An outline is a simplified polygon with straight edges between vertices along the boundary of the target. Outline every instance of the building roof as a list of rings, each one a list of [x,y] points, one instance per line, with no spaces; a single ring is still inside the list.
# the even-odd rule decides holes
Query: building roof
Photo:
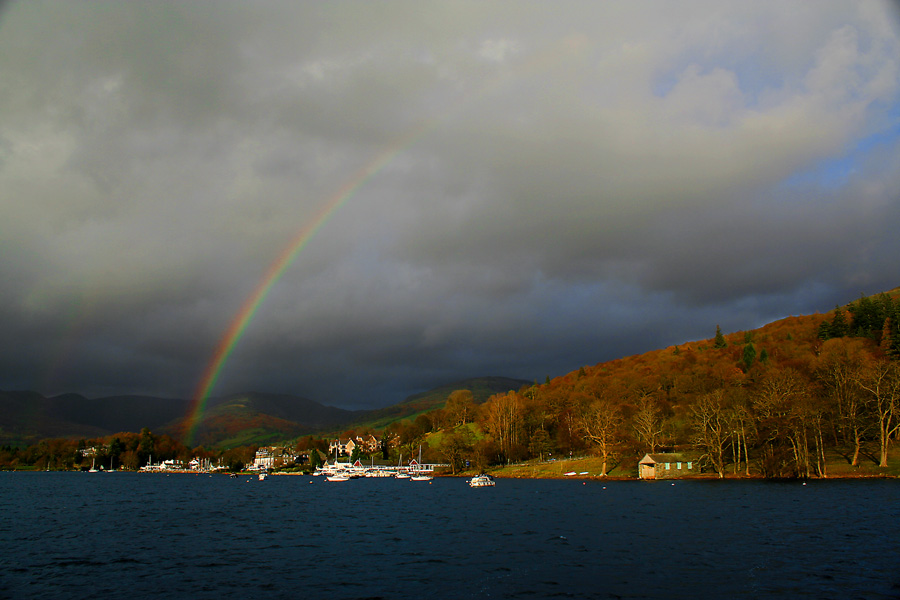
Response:
[[[638,464],[646,464],[650,465],[653,464],[666,463],[691,462],[696,460],[692,458],[679,453],[657,453],[651,454],[647,453],[644,457]]]

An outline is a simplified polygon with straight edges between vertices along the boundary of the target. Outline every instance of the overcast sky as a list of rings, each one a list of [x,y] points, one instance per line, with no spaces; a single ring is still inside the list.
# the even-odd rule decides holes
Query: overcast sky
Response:
[[[13,2],[0,15],[0,388],[95,396],[130,393],[190,398],[232,320],[291,240],[366,166],[390,157],[334,210],[266,296],[223,368],[212,396],[251,390],[302,395],[326,404],[354,408],[391,404],[421,390],[471,376],[498,375],[538,381],[607,360],[725,332],[754,328],[788,315],[813,313],[900,285],[900,19],[895,4],[881,1],[665,2],[414,2]]]

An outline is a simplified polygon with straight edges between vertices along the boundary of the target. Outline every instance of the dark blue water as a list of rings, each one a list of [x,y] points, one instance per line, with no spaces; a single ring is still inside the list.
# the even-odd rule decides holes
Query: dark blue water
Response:
[[[462,479],[435,479],[433,483],[370,479],[331,484],[318,477],[276,476],[263,482],[245,477],[140,474],[0,473],[0,596],[11,598],[400,598],[835,598],[900,598],[900,480],[818,481],[807,483],[735,482],[607,482],[499,480],[495,488],[470,489]]]

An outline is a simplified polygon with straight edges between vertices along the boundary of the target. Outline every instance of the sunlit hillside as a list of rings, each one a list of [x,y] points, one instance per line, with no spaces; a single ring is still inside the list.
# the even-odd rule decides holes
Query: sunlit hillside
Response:
[[[824,314],[788,317],[751,331],[721,332],[711,322],[709,338],[580,368],[546,383],[521,389],[518,393],[494,396],[479,411],[475,420],[486,436],[473,442],[473,453],[482,464],[528,460],[540,455],[598,454],[606,458],[606,472],[619,469],[633,475],[636,461],[646,452],[663,451],[690,452],[711,471],[776,476],[827,476],[828,465],[838,456],[854,467],[873,462],[883,467],[900,429],[900,375],[896,364],[900,350],[899,303],[898,290],[859,300]]]

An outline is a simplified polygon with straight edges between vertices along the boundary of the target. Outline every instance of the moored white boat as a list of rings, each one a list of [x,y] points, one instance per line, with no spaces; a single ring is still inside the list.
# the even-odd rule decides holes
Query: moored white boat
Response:
[[[432,470],[422,465],[422,449],[420,444],[419,449],[419,459],[410,461],[408,473],[412,481],[429,481],[433,479]]]
[[[470,487],[487,487],[495,485],[495,480],[490,476],[485,474],[481,474],[476,476],[469,480]]]
[[[344,474],[336,474],[330,475],[326,475],[327,481],[332,482],[338,482],[347,481],[351,478]]]
[[[364,476],[367,478],[379,478],[394,477],[394,473],[390,471],[383,469],[371,469],[366,471]]]

